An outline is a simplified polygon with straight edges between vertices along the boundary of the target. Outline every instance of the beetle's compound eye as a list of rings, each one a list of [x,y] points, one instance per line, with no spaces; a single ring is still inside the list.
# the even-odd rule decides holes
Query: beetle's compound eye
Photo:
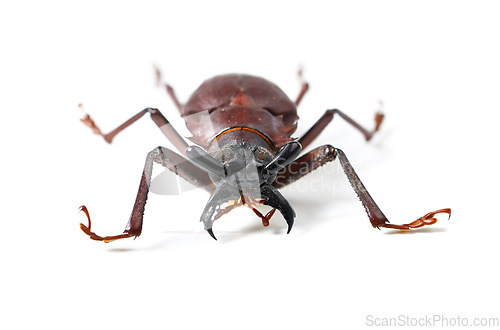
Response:
[[[222,149],[220,154],[222,162],[227,162],[231,160],[235,157],[235,153],[233,149],[229,147],[226,147]]]

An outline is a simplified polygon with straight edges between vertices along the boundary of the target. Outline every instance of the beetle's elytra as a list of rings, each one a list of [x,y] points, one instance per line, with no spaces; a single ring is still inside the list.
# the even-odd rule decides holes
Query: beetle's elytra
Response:
[[[297,107],[308,89],[309,85],[303,81],[300,93],[294,102],[276,85],[260,77],[240,74],[228,74],[214,77],[204,82],[191,96],[185,105],[179,102],[171,86],[163,84],[178,109],[192,135],[190,139],[194,144],[190,146],[175,130],[158,109],[146,108],[108,134],[103,134],[88,114],[83,118],[83,122],[110,143],[117,134],[147,113],[180,153],[159,146],[148,154],[130,219],[123,234],[103,237],[92,232],[89,212],[85,206],[81,207],[88,219],[88,226],[81,224],[81,229],[92,239],[106,242],[129,237],[136,237],[141,234],[145,207],[152,174],[153,163],[157,163],[171,170],[189,182],[208,191],[211,195],[201,216],[205,229],[215,239],[212,227],[214,221],[235,207],[244,205],[252,209],[266,227],[276,210],[281,212],[288,226],[287,234],[292,228],[296,212],[278,189],[293,182],[322,165],[338,158],[347,177],[362,203],[374,228],[382,227],[403,230],[408,230],[434,224],[437,220],[434,216],[439,213],[446,213],[451,217],[451,209],[447,208],[431,212],[408,224],[397,225],[391,224],[369,194],[342,150],[330,145],[321,146],[305,154],[301,154],[303,148],[309,145],[337,115],[344,119],[364,135],[367,141],[378,131],[384,115],[376,112],[374,130],[367,130],[338,109],[330,109],[300,138],[291,137],[297,128]],[[255,208],[259,204],[271,206],[271,211],[264,215]],[[161,82],[161,73],[157,70],[158,81]]]

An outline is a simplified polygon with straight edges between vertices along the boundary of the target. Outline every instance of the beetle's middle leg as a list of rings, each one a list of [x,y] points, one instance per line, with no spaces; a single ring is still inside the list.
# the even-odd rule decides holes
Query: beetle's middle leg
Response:
[[[80,224],[81,229],[93,240],[108,242],[119,239],[140,236],[142,230],[143,220],[143,216],[148,195],[154,163],[158,163],[167,168],[189,182],[198,187],[203,188],[211,193],[215,188],[207,173],[199,168],[188,160],[174,152],[166,148],[158,147],[151,151],[147,156],[137,195],[129,221],[123,234],[110,236],[100,236],[91,231],[91,225],[89,212],[85,206],[81,207],[88,219],[88,226]]]
[[[359,124],[341,111],[337,109],[331,109],[326,111],[320,119],[299,139],[303,149],[311,143],[325,128],[332,120],[335,114],[341,117],[364,135],[366,140],[369,141],[373,137],[374,133],[378,131],[381,124],[383,120],[384,116],[381,112],[376,112],[375,117],[375,125],[374,129],[370,131],[366,129]]]
[[[83,123],[92,129],[94,133],[103,137],[107,143],[111,143],[113,139],[116,135],[135,122],[143,116],[148,113],[150,114],[151,118],[177,150],[178,150],[184,155],[186,149],[188,145],[182,136],[176,131],[165,117],[161,113],[157,108],[145,108],[112,131],[106,134],[103,134],[100,129],[95,123],[91,117],[87,114],[81,119]],[[80,103],[79,108],[83,107]]]
[[[312,150],[294,161],[278,174],[273,184],[274,188],[281,188],[297,180],[321,166],[338,158],[343,169],[350,183],[363,205],[373,227],[378,228],[382,227],[402,230],[406,230],[418,228],[436,223],[437,219],[433,217],[439,213],[446,213],[451,216],[451,209],[447,208],[428,213],[416,220],[407,224],[397,225],[391,224],[370,195],[351,165],[343,151],[330,145],[325,145]]]

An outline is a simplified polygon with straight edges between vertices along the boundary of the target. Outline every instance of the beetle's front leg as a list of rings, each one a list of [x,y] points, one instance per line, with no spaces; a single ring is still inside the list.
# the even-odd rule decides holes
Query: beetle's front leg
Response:
[[[431,225],[437,222],[435,215],[441,213],[446,213],[451,217],[451,209],[447,208],[428,213],[422,217],[410,223],[399,225],[391,224],[369,193],[354,170],[343,151],[330,145],[325,145],[312,150],[294,161],[286,167],[283,171],[279,172],[273,184],[274,187],[281,188],[297,180],[321,166],[338,158],[343,169],[352,187],[358,196],[363,205],[373,227],[378,228],[382,227],[394,229],[405,230],[415,229],[427,225]]]
[[[445,213],[449,215],[448,220],[451,216],[451,208],[446,208],[442,209],[432,212],[430,212],[416,220],[408,224],[396,225],[388,223],[381,225],[381,227],[403,230],[407,230],[419,228],[428,225],[436,224],[437,220],[434,216],[440,213]]]
[[[158,163],[172,171],[184,179],[196,186],[212,192],[215,188],[207,173],[203,171],[183,157],[168,149],[162,147],[158,147],[151,151],[147,156],[136,199],[129,221],[123,234],[108,236],[100,236],[91,231],[91,225],[90,216],[88,210],[85,206],[81,206],[80,210],[84,212],[88,219],[88,226],[80,223],[80,227],[91,239],[100,241],[109,242],[120,239],[140,236],[142,230],[143,220],[143,216],[148,195],[152,174],[153,164]]]
[[[428,213],[422,217],[408,224],[396,225],[390,224],[388,220],[370,195],[351,165],[343,151],[339,149],[335,149],[341,165],[350,183],[363,205],[370,219],[372,226],[378,228],[382,227],[403,230],[407,230],[419,228],[427,225],[431,225],[437,222],[437,219],[433,215],[440,213],[447,213],[451,218],[451,209],[447,208]]]
[[[89,212],[85,205],[81,205],[79,210],[85,213],[86,216],[88,220],[88,226],[87,226],[82,223],[80,223],[80,227],[82,231],[86,234],[93,240],[99,241],[103,241],[106,243],[116,240],[126,238],[132,237],[133,236],[127,233],[111,236],[107,236],[103,237],[98,235],[91,231],[91,221]]]

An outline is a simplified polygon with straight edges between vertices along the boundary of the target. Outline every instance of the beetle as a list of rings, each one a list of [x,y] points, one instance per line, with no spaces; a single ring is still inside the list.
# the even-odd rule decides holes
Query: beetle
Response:
[[[372,226],[379,229],[383,227],[401,230],[408,230],[434,224],[437,220],[434,216],[439,213],[445,213],[451,216],[451,209],[446,208],[431,212],[407,224],[391,224],[370,195],[341,149],[328,145],[318,147],[304,154],[300,154],[325,128],[336,115],[349,123],[369,141],[379,129],[384,117],[379,111],[375,115],[375,128],[367,130],[339,109],[328,109],[310,129],[300,138],[291,137],[297,127],[297,107],[309,88],[309,84],[301,79],[301,91],[294,102],[275,84],[263,78],[245,74],[229,74],[216,76],[203,82],[184,105],[179,102],[172,87],[162,82],[161,73],[156,68],[157,82],[165,87],[166,91],[179,111],[192,135],[189,139],[195,144],[190,146],[169,123],[157,108],[146,108],[109,133],[103,134],[88,113],[80,120],[110,144],[116,135],[145,115],[148,114],[180,154],[160,146],[148,153],[137,195],[129,221],[123,234],[102,237],[91,231],[91,222],[88,209],[84,205],[79,209],[86,214],[88,225],[80,224],[80,228],[93,240],[108,242],[124,238],[140,236],[143,224],[143,216],[149,190],[154,162],[162,165],[197,187],[203,188],[211,194],[200,218],[207,232],[216,240],[212,227],[214,221],[234,208],[243,205],[251,208],[266,227],[276,210],[281,213],[287,224],[289,234],[294,223],[295,213],[291,205],[278,190],[325,164],[338,159],[345,174],[364,207]],[[260,204],[268,205],[272,210],[264,215],[255,207]]]

